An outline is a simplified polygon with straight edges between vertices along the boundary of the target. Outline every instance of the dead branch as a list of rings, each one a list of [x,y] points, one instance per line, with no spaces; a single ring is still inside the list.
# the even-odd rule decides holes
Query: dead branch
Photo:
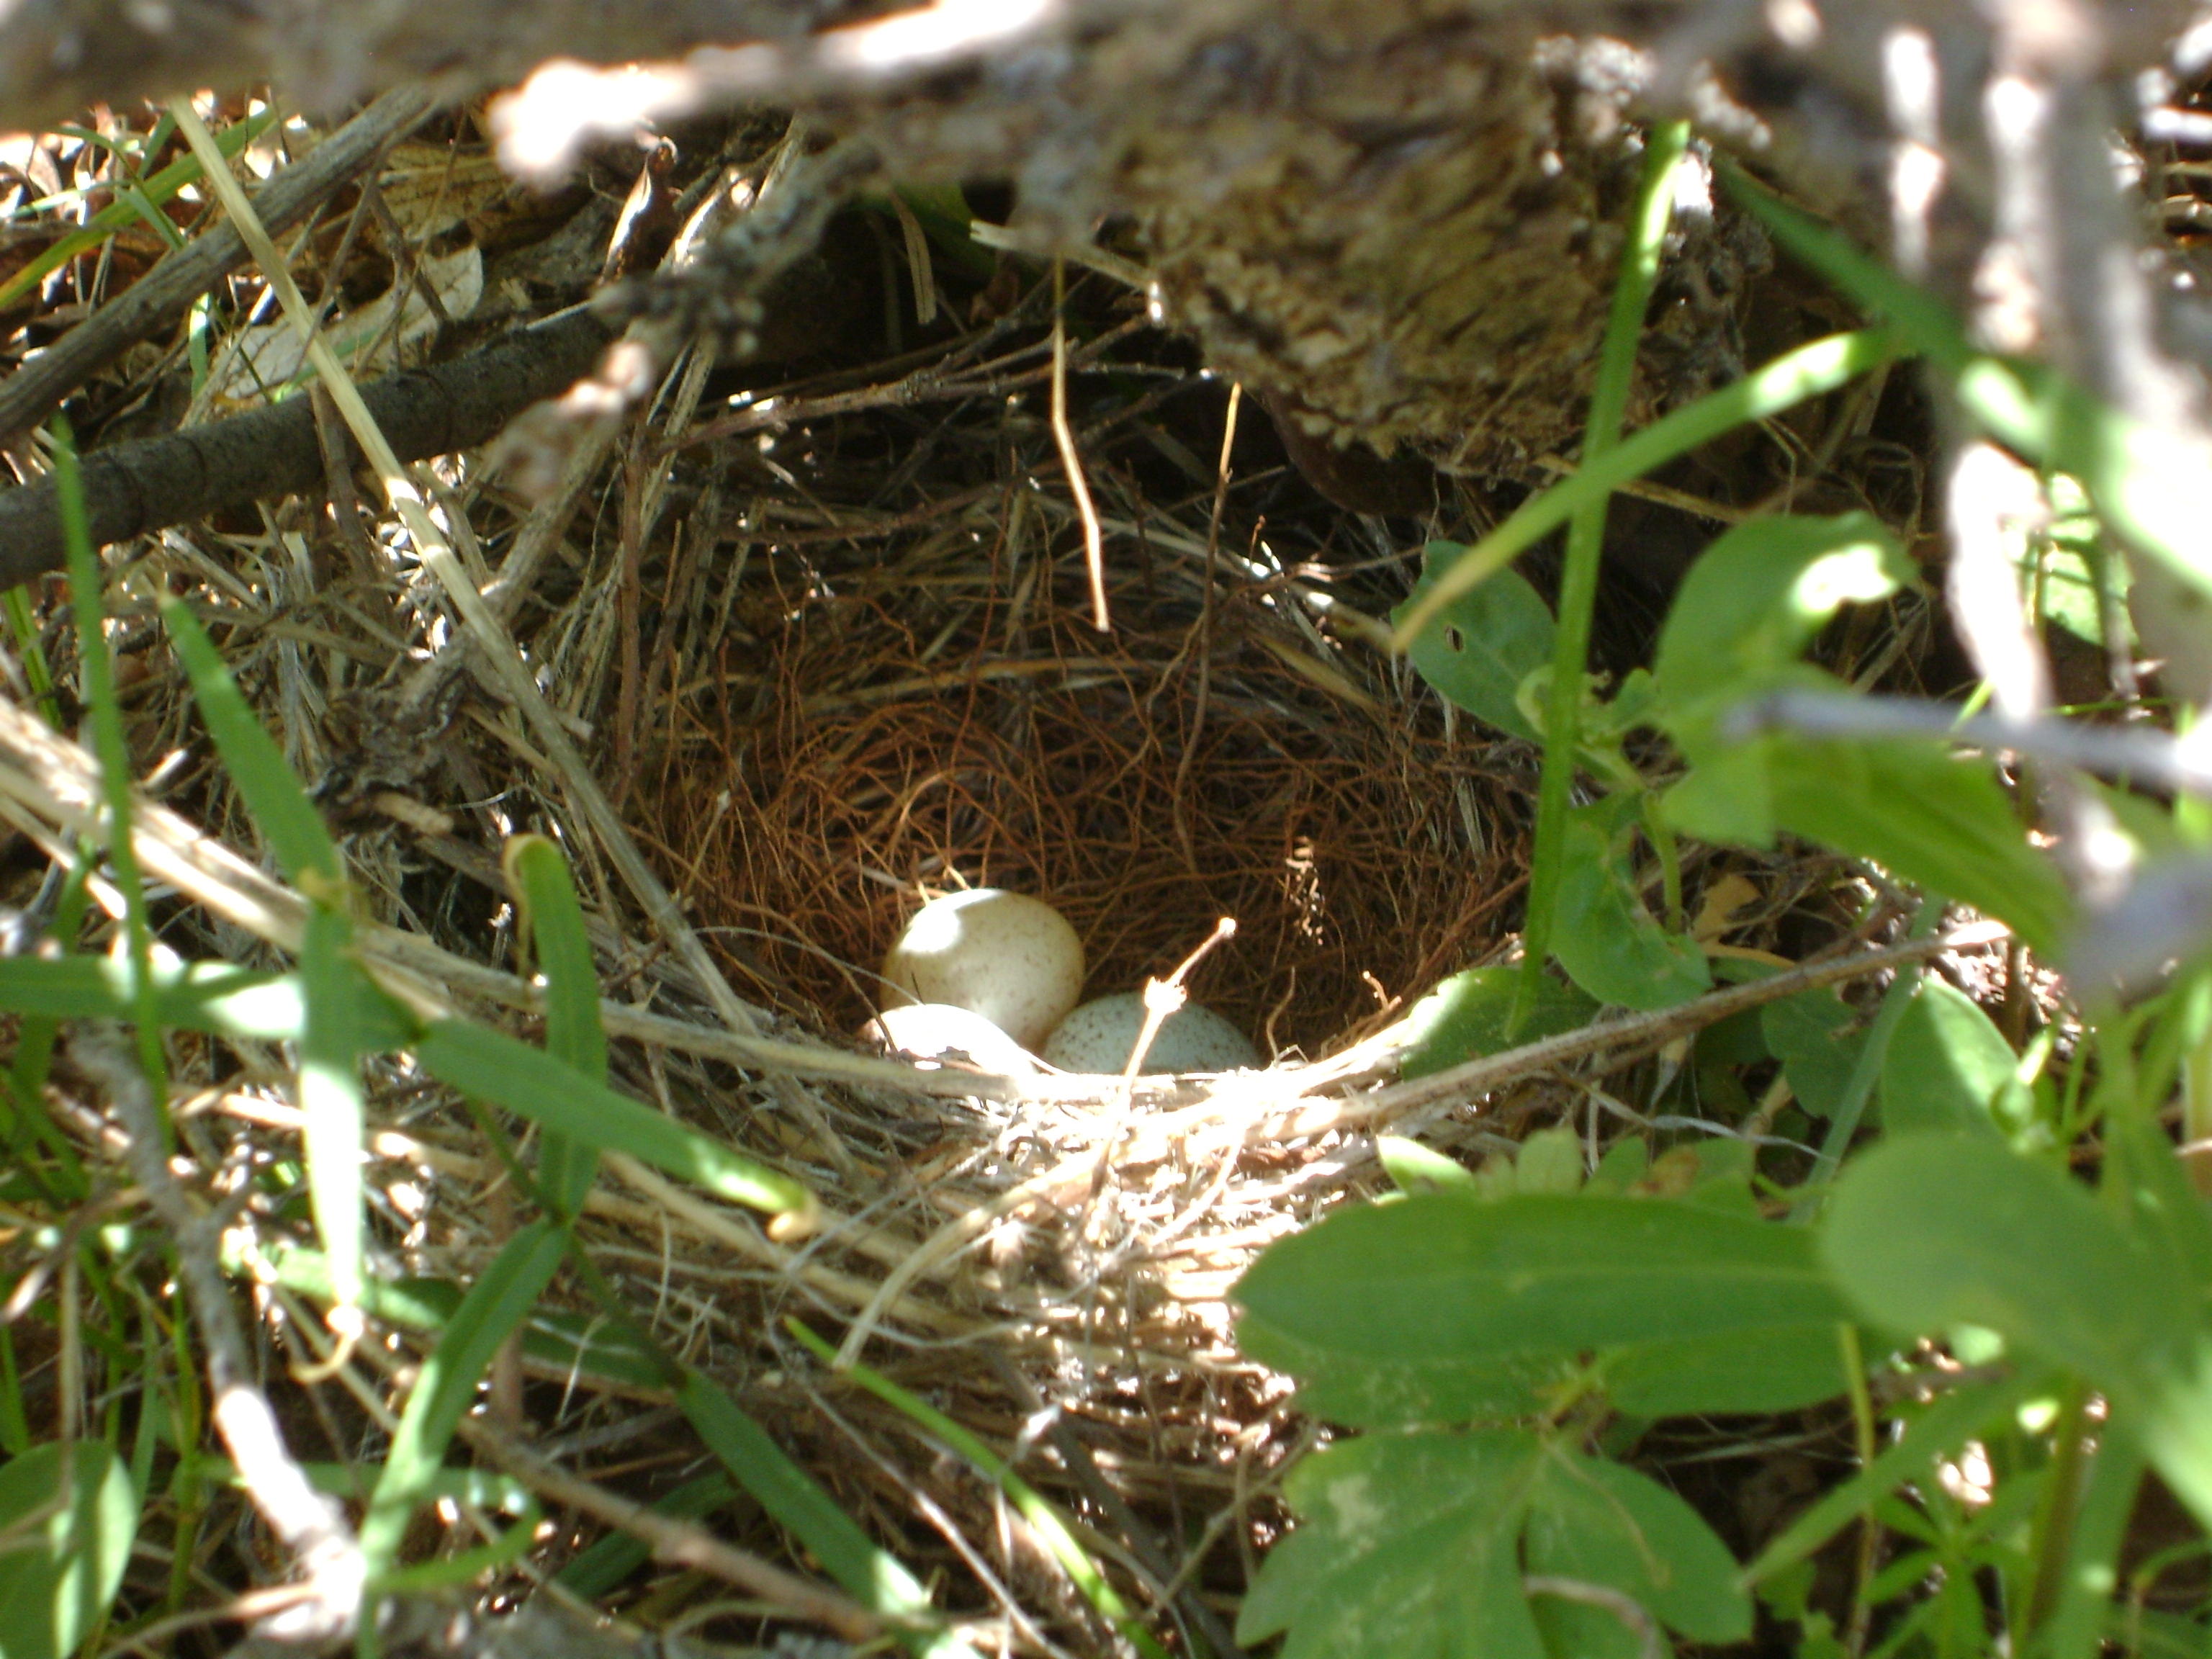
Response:
[[[82,471],[94,544],[113,543],[196,518],[223,505],[319,489],[325,471],[310,402],[298,398],[162,437],[118,445],[85,456]],[[363,387],[363,396],[398,456],[409,461],[486,443],[524,408],[561,392],[589,373],[615,331],[588,308],[578,307],[540,324],[511,331],[477,351],[438,366],[393,374]],[[0,586],[14,585],[62,566],[64,556],[53,483],[50,480],[0,495]]]

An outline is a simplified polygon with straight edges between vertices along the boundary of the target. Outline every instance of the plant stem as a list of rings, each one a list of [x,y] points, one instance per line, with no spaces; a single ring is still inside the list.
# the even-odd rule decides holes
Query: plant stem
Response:
[[[1570,520],[1544,732],[1545,749],[1524,932],[1522,971],[1508,1030],[1516,1030],[1532,1008],[1547,960],[1562,869],[1567,816],[1579,744],[1579,715],[1609,491],[1579,505]],[[1671,213],[1674,175],[1688,143],[1688,124],[1678,120],[1653,128],[1647,138],[1644,173],[1633,210],[1597,372],[1581,456],[1585,467],[1619,445],[1644,316],[1656,281],[1666,229]]]

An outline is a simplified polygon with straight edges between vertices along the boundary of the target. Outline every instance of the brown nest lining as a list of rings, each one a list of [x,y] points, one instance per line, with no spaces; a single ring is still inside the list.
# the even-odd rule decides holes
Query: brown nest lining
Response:
[[[1209,605],[1204,537],[1159,527],[1143,548],[1109,546],[1111,629],[1090,626],[1079,556],[1018,548],[989,516],[1006,500],[979,504],[974,523],[882,558],[865,545],[805,560],[775,552],[744,562],[733,615],[759,644],[687,690],[640,803],[703,931],[744,945],[731,958],[767,975],[763,994],[827,1030],[851,1030],[872,1012],[877,963],[926,889],[1000,886],[1042,896],[1066,914],[1085,940],[1091,995],[1134,988],[1175,969],[1226,915],[1237,931],[1194,975],[1193,992],[1273,1052],[1318,1057],[1480,950],[1512,885],[1511,836],[1494,836],[1504,796],[1478,744],[1449,739],[1404,681],[1364,647],[1344,647],[1314,626],[1308,609],[1327,581],[1268,573],[1257,561],[1218,559]]]

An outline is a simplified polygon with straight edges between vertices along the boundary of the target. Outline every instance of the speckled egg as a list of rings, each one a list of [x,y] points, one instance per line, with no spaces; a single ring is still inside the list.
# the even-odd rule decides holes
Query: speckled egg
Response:
[[[1023,1047],[1033,1049],[1073,1008],[1080,995],[1085,972],[1084,947],[1071,925],[1051,907],[1033,897],[994,889],[978,889],[943,896],[924,906],[908,924],[885,959],[886,1001],[950,1004],[981,1014]]]
[[[1047,1062],[1065,1071],[1117,1075],[1123,1070],[1142,1029],[1146,1014],[1141,993],[1097,998],[1073,1011],[1054,1030],[1040,1052]],[[1259,1066],[1261,1060],[1255,1046],[1229,1022],[1200,1005],[1188,1004],[1164,1022],[1146,1054],[1141,1073],[1147,1075],[1188,1072],[1220,1072]]]
[[[936,1064],[966,1062],[984,1072],[1006,1076],[1033,1076],[1039,1070],[1036,1058],[994,1023],[971,1010],[942,1003],[909,1003],[887,1010],[869,1022],[861,1035],[892,1053]]]

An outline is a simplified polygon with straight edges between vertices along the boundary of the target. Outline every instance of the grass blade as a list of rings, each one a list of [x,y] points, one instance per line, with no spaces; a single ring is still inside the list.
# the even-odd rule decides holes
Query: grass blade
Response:
[[[524,936],[544,980],[546,1003],[545,1049],[592,1081],[604,1083],[607,1069],[607,1042],[599,1014],[596,972],[581,911],[567,861],[554,842],[532,834],[509,839],[502,855],[510,884],[519,898]],[[565,1134],[549,1129],[543,1133],[538,1171],[541,1198],[565,1219],[573,1219],[591,1188],[596,1172],[596,1154]]]
[[[579,1553],[555,1576],[554,1582],[568,1593],[589,1601],[610,1594],[652,1557],[651,1547],[633,1534],[611,1530]],[[725,1473],[716,1472],[684,1483],[649,1505],[651,1513],[677,1520],[702,1521],[739,1495],[737,1486]]]
[[[308,912],[302,948],[301,975],[306,1026],[300,1046],[298,1091],[311,1207],[328,1257],[336,1301],[325,1317],[331,1328],[345,1337],[356,1337],[363,1328],[361,1304],[365,1282],[366,1202],[362,1170],[365,1104],[359,1070],[363,1048],[357,1004],[378,994],[346,954],[351,930],[343,918],[317,906]]]
[[[361,1541],[371,1582],[380,1583],[392,1567],[416,1503],[430,1492],[441,1470],[446,1449],[500,1345],[526,1319],[561,1263],[568,1243],[562,1228],[541,1221],[517,1231],[465,1297],[427,1359],[401,1418],[362,1526]]]
[[[774,1440],[722,1390],[697,1372],[690,1372],[678,1392],[678,1404],[702,1440],[737,1480],[778,1522],[790,1530],[819,1561],[829,1576],[873,1613],[907,1626],[899,1638],[914,1651],[942,1659],[974,1659],[969,1644],[941,1631],[919,1627],[937,1619],[927,1589],[896,1558],[882,1550]]]
[[[2080,479],[2104,522],[2126,543],[2159,561],[2197,591],[2212,595],[2212,542],[2208,542],[2199,483],[2206,464],[2201,447],[2185,434],[2163,430],[2129,416],[2050,367],[1977,352],[1959,320],[1938,298],[1903,280],[1832,229],[1800,213],[1731,167],[1723,175],[1730,191],[1787,251],[1813,267],[1856,303],[1889,319],[1906,343],[1944,374],[1966,412],[1992,436],[2032,462]]]
[[[816,1208],[816,1200],[803,1185],[585,1076],[561,1059],[502,1034],[450,1019],[433,1024],[414,1048],[423,1067],[460,1091],[518,1114],[595,1148],[623,1152],[725,1199],[777,1215],[804,1218]]]
[[[243,969],[224,962],[182,963],[156,959],[154,1010],[160,1024],[262,1042],[301,1042],[307,1030],[305,989],[299,976]],[[0,1009],[46,1020],[130,1018],[136,1005],[135,976],[129,963],[106,957],[78,956],[48,959],[23,957],[0,959]],[[356,1002],[359,1039],[363,1050],[405,1047],[416,1032],[391,1002],[380,996]]]
[[[0,283],[0,306],[4,306],[40,285],[47,276],[82,253],[89,252],[143,216],[142,207],[125,195],[94,215],[83,227],[59,239],[38,257]],[[136,193],[149,204],[163,204],[204,175],[198,157],[188,155],[169,164],[136,186]],[[270,106],[226,128],[214,141],[226,158],[234,157],[277,120],[280,112]]]
[[[648,1342],[603,1316],[542,1307],[535,1310],[522,1332],[521,1350],[527,1361],[569,1382],[590,1379],[626,1389],[667,1389],[677,1374]],[[435,1334],[451,1324],[466,1293],[456,1281],[441,1279],[410,1278],[398,1280],[372,1280],[367,1287],[363,1310],[383,1323],[416,1331]],[[327,1262],[320,1252],[307,1247],[270,1245],[253,1264],[274,1273],[276,1282],[297,1294],[326,1304],[335,1299]],[[234,1271],[243,1271],[244,1262],[228,1263]]]
[[[167,1073],[159,1029],[152,1015],[152,944],[141,872],[131,833],[133,776],[105,630],[101,574],[93,545],[73,436],[65,418],[57,416],[53,422],[55,478],[82,680],[82,693],[88,711],[106,811],[105,845],[125,903],[125,936],[136,980],[133,1014],[137,1058],[167,1133]]]
[[[181,602],[169,598],[161,605],[163,622],[188,677],[197,704],[228,774],[287,878],[312,892],[313,877],[335,884],[343,875],[337,850],[321,817],[275,743],[254,715],[199,623]]]

